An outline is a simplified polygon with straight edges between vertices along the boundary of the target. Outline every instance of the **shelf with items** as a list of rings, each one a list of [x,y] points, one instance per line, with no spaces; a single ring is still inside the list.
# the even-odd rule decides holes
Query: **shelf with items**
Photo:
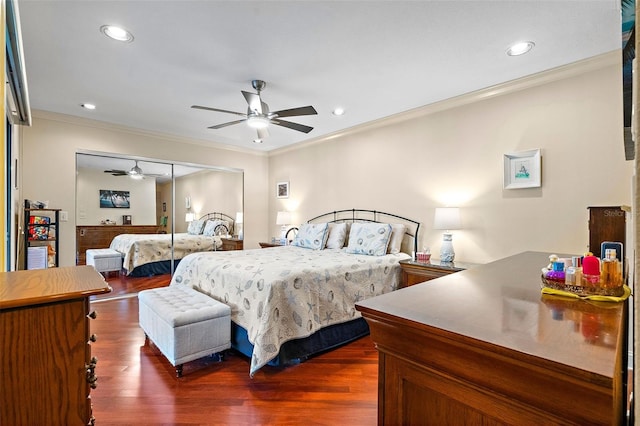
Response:
[[[31,208],[29,202],[25,200],[24,217],[24,244],[25,248],[24,265],[24,269],[41,269],[59,266],[59,235],[60,209],[40,208]]]

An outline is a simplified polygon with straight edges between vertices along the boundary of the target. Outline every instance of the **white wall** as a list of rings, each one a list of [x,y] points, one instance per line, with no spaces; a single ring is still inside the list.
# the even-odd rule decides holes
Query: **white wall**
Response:
[[[441,244],[442,231],[433,230],[434,208],[447,205],[460,206],[463,230],[453,231],[457,260],[483,263],[527,250],[555,253],[584,253],[588,245],[588,206],[631,205],[631,182],[633,162],[624,161],[621,69],[619,52],[582,63],[445,102],[345,132],[323,140],[273,153],[269,159],[269,235],[277,235],[276,211],[293,210],[295,224],[334,209],[367,208],[396,213],[422,222],[420,247],[429,245],[436,258]],[[503,154],[538,148],[542,150],[542,188],[503,190]],[[275,184],[281,181],[290,181],[290,199],[276,199]]]
[[[76,202],[75,185],[76,177],[75,156],[77,152],[88,151],[109,154],[138,156],[145,158],[231,168],[244,170],[244,209],[245,215],[244,232],[246,248],[258,248],[258,242],[267,238],[267,197],[268,163],[266,155],[240,150],[222,149],[218,146],[206,146],[195,141],[108,125],[104,123],[40,111],[33,111],[33,126],[23,128],[20,141],[20,199],[49,200],[51,207],[69,211],[68,225],[62,222],[60,232],[60,266],[75,265],[75,244]]]
[[[132,215],[132,225],[156,225],[156,190],[155,179],[147,178],[140,180],[131,179],[127,176],[113,176],[94,169],[78,168],[76,191],[77,199],[76,225],[100,225],[102,220],[110,220],[121,226],[123,215]],[[99,190],[121,190],[130,192],[130,208],[100,208],[99,201]]]

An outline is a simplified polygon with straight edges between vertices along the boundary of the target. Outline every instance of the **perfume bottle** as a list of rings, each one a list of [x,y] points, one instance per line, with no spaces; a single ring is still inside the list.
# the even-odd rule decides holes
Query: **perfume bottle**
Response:
[[[548,281],[555,283],[559,283],[564,284],[565,282],[565,273],[564,268],[565,264],[564,261],[554,261],[552,264],[552,270],[548,271],[545,277]]]
[[[582,277],[582,286],[590,288],[596,288],[600,286],[600,260],[595,256],[591,253],[584,256],[582,263],[583,272]]]
[[[573,256],[571,259],[571,266],[567,267],[565,271],[565,282],[567,285],[578,286],[582,286],[582,260],[580,256]]]
[[[608,289],[617,289],[623,285],[622,274],[622,269],[621,262],[617,258],[617,254],[615,249],[606,249],[604,258],[602,261],[602,276],[601,280],[604,287]]]

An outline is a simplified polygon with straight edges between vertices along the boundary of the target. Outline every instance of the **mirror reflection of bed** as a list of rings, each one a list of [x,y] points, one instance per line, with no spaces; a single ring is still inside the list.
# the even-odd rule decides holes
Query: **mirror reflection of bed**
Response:
[[[209,166],[177,163],[100,153],[87,152],[76,154],[76,253],[77,264],[86,264],[86,249],[109,248],[114,238],[121,234],[144,235],[164,241],[164,254],[158,254],[164,262],[163,268],[156,270],[140,271],[141,276],[159,273],[172,273],[180,257],[175,256],[177,247],[180,242],[179,234],[188,234],[189,223],[185,220],[191,217],[197,220],[208,213],[217,212],[227,216],[232,228],[234,219],[238,212],[243,212],[243,172],[239,170]],[[116,203],[118,207],[100,207],[100,191],[128,194],[130,204]],[[219,248],[219,242],[210,245],[202,244],[202,250]],[[165,259],[169,250],[169,260]],[[188,250],[197,250],[194,246]]]

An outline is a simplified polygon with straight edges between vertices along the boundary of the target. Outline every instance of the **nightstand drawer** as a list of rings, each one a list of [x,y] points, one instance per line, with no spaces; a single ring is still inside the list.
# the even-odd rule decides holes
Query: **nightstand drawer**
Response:
[[[226,251],[233,250],[243,250],[243,240],[235,238],[221,238],[222,244],[222,248],[220,249]]]

